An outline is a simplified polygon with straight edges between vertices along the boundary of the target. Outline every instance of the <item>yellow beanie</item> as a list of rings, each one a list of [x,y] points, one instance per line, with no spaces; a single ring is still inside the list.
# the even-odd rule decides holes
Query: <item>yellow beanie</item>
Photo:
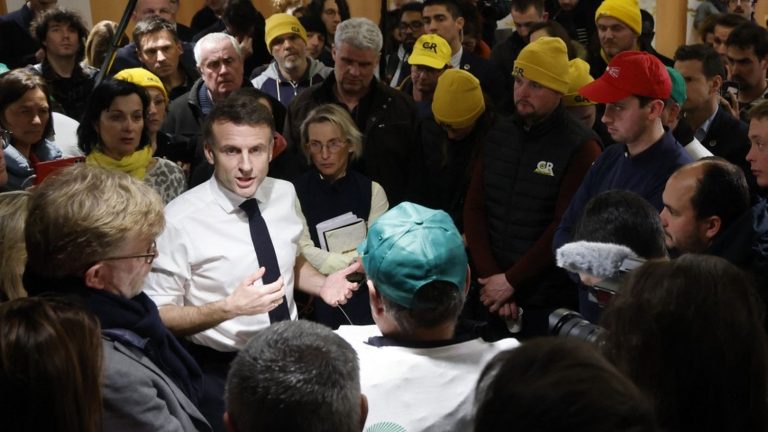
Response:
[[[163,83],[158,77],[151,72],[143,68],[131,68],[129,69],[125,69],[114,75],[114,79],[126,81],[133,83],[145,88],[150,87],[159,89],[163,95],[166,101],[168,101],[168,95]]]
[[[570,84],[567,92],[563,98],[563,104],[566,106],[584,106],[595,105],[595,104],[579,94],[578,91],[581,87],[593,81],[594,80],[589,73],[590,67],[588,63],[581,59],[577,58],[569,61],[569,78]]]
[[[432,103],[432,110],[435,120],[439,123],[448,125],[455,129],[465,128],[471,126],[485,110],[485,105],[480,83],[471,73],[460,69],[447,69],[438,79]]]
[[[562,39],[555,37],[541,37],[523,48],[514,63],[512,76],[519,76],[536,82],[543,86],[563,94],[567,92],[569,84],[568,77],[568,59],[566,46]]]
[[[595,16],[595,22],[602,16],[608,16],[616,18],[624,23],[638,35],[642,34],[642,21],[639,4],[637,0],[604,0],[602,4],[597,8]]]
[[[307,39],[306,31],[297,18],[291,15],[284,13],[272,14],[266,21],[265,36],[266,45],[269,52],[271,52],[271,42],[279,36],[291,33],[300,36],[306,43]]]

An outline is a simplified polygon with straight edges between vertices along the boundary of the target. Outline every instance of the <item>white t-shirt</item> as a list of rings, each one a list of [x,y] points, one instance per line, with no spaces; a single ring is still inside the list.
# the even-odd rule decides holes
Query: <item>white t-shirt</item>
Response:
[[[450,345],[428,348],[414,348],[393,345],[375,346],[367,343],[370,337],[382,336],[377,327],[372,326],[341,326],[336,332],[354,347],[360,359],[362,392],[368,397],[369,411],[365,427],[366,432],[385,430],[414,432],[425,431],[472,431],[474,394],[478,377],[487,362],[498,352],[518,346],[519,342],[514,339],[506,339],[493,343],[488,343],[478,338]],[[384,429],[385,424],[391,429]]]
[[[170,304],[181,306],[200,306],[226,298],[240,282],[260,268],[251,238],[247,215],[238,207],[245,199],[225,189],[214,178],[179,196],[165,207],[166,228],[156,241],[159,253],[144,284],[144,290],[159,307]],[[283,279],[286,298],[292,319],[298,318],[293,296],[294,268],[302,226],[301,218],[296,213],[297,199],[293,185],[288,182],[266,177],[255,193],[261,213],[266,222],[275,250]],[[256,331],[270,325],[269,317],[267,313],[251,316],[241,316],[189,337],[193,342],[221,351],[233,351],[241,348]]]

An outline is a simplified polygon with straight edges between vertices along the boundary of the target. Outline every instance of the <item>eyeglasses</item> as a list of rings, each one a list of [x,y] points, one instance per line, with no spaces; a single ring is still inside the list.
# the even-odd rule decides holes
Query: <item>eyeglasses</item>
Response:
[[[155,258],[159,255],[156,246],[156,242],[153,240],[152,244],[146,254],[142,254],[126,256],[117,256],[113,257],[103,258],[102,261],[115,260],[129,259],[140,258],[144,258],[144,262],[147,264],[152,264]]]
[[[2,144],[2,148],[3,150],[7,148],[10,145],[12,133],[8,130],[0,128],[0,141]]]
[[[311,153],[317,154],[322,152],[323,148],[327,148],[330,153],[338,153],[346,145],[347,141],[345,140],[333,140],[324,144],[324,143],[313,141],[308,144]]]
[[[416,21],[407,22],[401,21],[399,24],[399,29],[401,30],[405,30],[409,28],[414,31],[418,31],[424,27],[424,23],[420,20],[414,20]]]

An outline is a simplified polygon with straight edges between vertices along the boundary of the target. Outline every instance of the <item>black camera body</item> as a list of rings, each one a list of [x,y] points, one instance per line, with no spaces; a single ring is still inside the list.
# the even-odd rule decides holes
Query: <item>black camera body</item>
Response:
[[[641,258],[627,257],[622,262],[620,266],[612,276],[601,280],[589,288],[597,300],[601,308],[605,308],[613,297],[621,288],[629,273],[643,264],[645,260]]]

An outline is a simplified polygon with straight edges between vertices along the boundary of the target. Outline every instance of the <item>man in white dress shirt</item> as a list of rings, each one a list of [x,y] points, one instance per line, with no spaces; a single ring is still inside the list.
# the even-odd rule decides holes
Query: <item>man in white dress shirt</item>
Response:
[[[200,407],[215,429],[222,430],[224,382],[230,361],[255,332],[270,325],[269,312],[286,302],[287,308],[282,319],[296,319],[297,313],[293,297],[294,285],[334,306],[346,302],[357,285],[347,281],[346,276],[360,268],[358,263],[325,278],[299,255],[298,242],[302,229],[302,222],[297,212],[296,194],[291,183],[266,177],[273,148],[274,125],[270,112],[260,103],[225,102],[216,105],[207,118],[202,131],[206,158],[214,167],[214,176],[208,181],[180,196],[166,207],[166,229],[156,241],[161,252],[145,282],[145,290],[158,305],[163,322],[175,335],[187,337],[188,349],[198,362],[205,376],[205,397]],[[271,283],[262,283],[261,278],[275,269],[265,269],[255,250],[249,218],[239,205],[254,197],[269,234],[279,269],[279,278]]]

